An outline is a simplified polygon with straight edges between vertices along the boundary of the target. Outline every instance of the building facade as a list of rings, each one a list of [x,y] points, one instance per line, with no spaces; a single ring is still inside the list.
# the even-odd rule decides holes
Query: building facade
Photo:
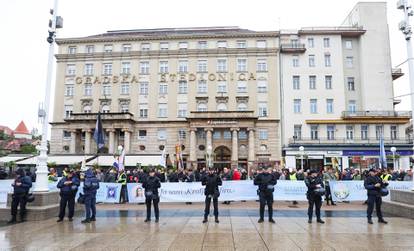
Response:
[[[159,154],[164,150],[172,156],[180,147],[186,165],[196,167],[205,165],[207,152],[211,149],[215,165],[219,167],[230,166],[254,167],[260,165],[279,165],[283,160],[287,167],[297,167],[301,159],[305,158],[305,167],[331,165],[333,158],[343,167],[356,164],[358,156],[378,153],[379,138],[384,137],[388,151],[391,146],[397,147],[397,156],[407,162],[412,149],[405,131],[411,115],[407,112],[395,112],[392,81],[402,73],[392,71],[385,3],[358,3],[340,27],[304,28],[293,31],[255,31],[232,27],[189,28],[111,31],[106,33],[87,37],[58,39],[57,70],[54,115],[52,124],[51,149],[52,154],[94,154],[97,147],[92,139],[97,113],[101,112],[107,141],[106,152],[113,155],[118,145],[124,145],[128,154]],[[306,151],[297,151],[301,145]]]

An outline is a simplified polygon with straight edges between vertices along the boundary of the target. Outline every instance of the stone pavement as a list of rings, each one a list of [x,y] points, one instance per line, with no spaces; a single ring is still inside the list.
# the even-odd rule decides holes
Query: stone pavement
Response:
[[[298,208],[290,208],[288,203],[277,203],[276,214],[276,224],[271,224],[267,221],[261,224],[257,223],[258,216],[257,203],[249,202],[246,203],[234,203],[228,206],[220,204],[220,223],[216,224],[211,216],[209,224],[202,224],[202,204],[198,203],[192,205],[174,204],[161,204],[161,215],[160,222],[144,223],[144,205],[100,205],[96,223],[84,225],[80,223],[82,218],[78,217],[72,222],[55,223],[56,219],[37,222],[29,222],[0,227],[0,250],[414,250],[414,220],[388,216],[389,225],[379,225],[375,220],[373,225],[367,225],[364,208],[360,203],[355,204],[342,204],[335,207],[323,207],[326,224],[307,223],[305,203],[301,202]]]

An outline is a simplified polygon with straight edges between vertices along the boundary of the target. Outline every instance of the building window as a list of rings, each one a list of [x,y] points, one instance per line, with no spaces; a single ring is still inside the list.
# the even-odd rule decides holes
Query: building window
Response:
[[[139,117],[142,118],[147,118],[148,116],[148,105],[146,104],[140,104],[139,107]]]
[[[187,115],[187,103],[178,103],[178,112],[177,117],[181,118],[185,118]]]
[[[332,77],[331,75],[327,75],[326,77],[325,75],[325,88],[328,89],[332,89]]]
[[[160,50],[168,50],[169,48],[169,43],[167,42],[161,42],[160,45]]]
[[[346,40],[345,43],[345,48],[351,50],[353,46],[352,45],[352,40]]]
[[[392,125],[390,126],[391,140],[397,140],[398,138],[398,132],[397,127],[396,125]]]
[[[131,44],[123,44],[122,47],[122,52],[126,52],[124,53],[130,52],[132,47]]]
[[[309,67],[315,67],[315,55],[309,55]]]
[[[268,111],[267,102],[259,102],[258,105],[258,116],[261,117],[267,117],[268,115]]]
[[[312,89],[316,89],[316,76],[309,76],[309,89],[314,90]]]
[[[300,88],[300,76],[293,76],[292,79],[293,85],[293,89],[295,90],[299,90]]]
[[[237,104],[237,111],[247,111],[248,106],[247,105],[245,102],[241,102]]]
[[[178,72],[181,73],[187,73],[188,71],[188,61],[186,60],[179,60],[178,65]]]
[[[150,66],[148,61],[143,61],[141,62],[140,63],[140,74],[149,74],[149,66]]]
[[[73,106],[71,105],[65,105],[64,108],[64,114],[65,118],[70,118],[73,112]]]
[[[121,89],[120,94],[123,95],[129,95],[130,91],[130,84],[128,83],[121,83]]]
[[[238,134],[238,139],[242,140],[246,140],[248,136],[247,137],[247,132],[244,130],[240,130]]]
[[[206,103],[202,102],[203,103],[199,103],[197,106],[197,111],[202,112],[206,112],[208,110],[207,105]]]
[[[267,140],[268,138],[268,130],[266,129],[259,129],[258,132],[259,136],[259,140]]]
[[[90,76],[94,74],[94,65],[92,63],[89,63],[85,64],[85,75],[86,75]]]
[[[327,139],[330,140],[334,140],[335,138],[335,126],[333,125],[327,125]]]
[[[113,46],[111,45],[104,45],[104,52],[107,53],[111,53],[113,49]]]
[[[199,80],[197,84],[197,93],[202,94],[208,93],[207,92],[207,81],[205,80]]]
[[[148,91],[149,83],[147,82],[141,82],[140,85],[140,95],[148,95]]]
[[[330,114],[334,112],[333,109],[334,111],[334,103],[333,105],[334,100],[332,99],[327,99],[326,102],[327,107],[326,107],[328,115],[329,114]]]
[[[224,103],[219,103],[217,106],[217,111],[227,111],[227,105]]]
[[[227,48],[227,41],[218,41],[217,44],[217,48]]]
[[[243,49],[247,48],[247,44],[246,40],[238,40],[237,43],[237,48],[242,49]]]
[[[355,91],[355,82],[354,77],[348,77],[347,80],[348,91]]]
[[[310,111],[312,114],[316,114],[317,112],[317,99],[310,99]]]
[[[185,140],[186,138],[186,130],[182,129],[181,128],[178,132],[179,141],[180,140]]]
[[[213,139],[221,139],[221,131],[214,131],[213,134]]]
[[[354,126],[351,125],[347,125],[346,128],[346,139],[349,140],[353,140],[354,138]]]
[[[297,55],[293,55],[292,58],[292,66],[295,67],[299,67],[299,56]]]
[[[376,139],[379,140],[380,140],[380,139],[383,135],[383,125],[376,125]]]
[[[369,126],[367,125],[361,125],[361,139],[363,140],[367,140],[368,138],[368,132]]]
[[[308,46],[309,48],[313,48],[314,46],[314,38],[308,38]]]
[[[106,75],[112,75],[112,63],[104,63],[103,66],[103,74]]]
[[[68,49],[68,54],[76,54],[77,49],[76,46],[69,46]]]
[[[267,47],[267,43],[266,40],[257,40],[257,48],[266,48]]]
[[[167,138],[167,133],[166,129],[162,128],[160,130],[159,128],[157,134],[158,140],[166,140]]]
[[[297,39],[291,39],[290,41],[293,48],[298,48],[299,46],[299,40]]]
[[[66,75],[71,76],[77,75],[76,74],[76,65],[74,64],[67,64],[66,69]]]
[[[89,54],[93,54],[94,52],[94,46],[92,45],[87,45],[85,48],[85,53]]]
[[[151,47],[150,43],[142,43],[141,46],[141,50],[144,51],[149,51]]]
[[[329,48],[330,46],[330,38],[324,38],[323,40],[324,48]]]
[[[301,113],[301,99],[294,99],[294,113]]]
[[[349,113],[354,114],[356,113],[356,101],[354,100],[349,100],[348,107],[348,109]]]
[[[324,55],[325,67],[331,67],[331,56],[330,54],[326,54]]]
[[[207,49],[208,47],[207,41],[199,41],[198,44],[198,49]]]
[[[63,138],[66,140],[71,139],[71,132],[69,131],[65,131],[67,130],[63,131]]]
[[[218,81],[217,84],[217,92],[220,93],[227,93],[227,82],[222,81]]]
[[[267,60],[265,59],[257,59],[257,72],[267,72]]]
[[[92,96],[92,84],[88,83],[87,82],[84,86],[84,96]]]
[[[92,112],[92,108],[91,105],[85,105],[83,108],[83,113],[91,113]]]
[[[70,97],[72,97],[74,94],[74,85],[72,84],[65,84],[65,96]]]
[[[319,139],[318,134],[319,126],[317,125],[311,125],[311,140],[317,140]]]
[[[130,74],[131,67],[131,63],[129,62],[122,62],[121,74]]]
[[[293,136],[295,140],[301,140],[302,138],[302,125],[294,125],[294,136]]]
[[[102,105],[102,110],[101,108],[102,112],[103,113],[110,113],[110,106],[106,104],[104,105]]]
[[[167,116],[167,104],[158,104],[158,117],[162,118],[166,118]]]
[[[198,60],[197,65],[197,72],[201,72],[203,73],[208,71],[207,68],[208,70],[207,64],[207,60]]]
[[[247,93],[247,81],[238,81],[237,84],[237,92],[240,93]]]
[[[110,96],[111,94],[111,85],[109,84],[103,84],[102,87],[102,95],[105,96]]]
[[[188,42],[179,42],[179,48],[180,50],[184,50],[188,49]]]
[[[125,113],[129,112],[129,104],[125,103],[121,103],[120,106],[120,111],[121,113]]]
[[[146,140],[147,134],[147,130],[139,130],[138,133],[138,139],[141,140]]]
[[[179,81],[178,88],[178,93],[181,94],[187,94],[188,90],[188,85],[187,81]]]
[[[240,72],[246,72],[247,70],[247,59],[237,59],[237,71]]]
[[[217,62],[217,72],[227,72],[227,60],[225,59],[218,59]]]
[[[258,94],[259,93],[267,93],[267,81],[265,80],[258,80],[257,85]]]
[[[166,95],[168,92],[168,84],[166,83],[160,83],[159,86],[159,95]]]
[[[168,73],[169,71],[168,61],[160,61],[159,64],[159,72],[162,73]]]
[[[228,140],[232,138],[231,132],[229,130],[225,130],[224,132],[223,130],[223,139]]]
[[[346,56],[346,62],[345,64],[347,68],[353,68],[353,58],[352,56],[348,56],[347,58]]]

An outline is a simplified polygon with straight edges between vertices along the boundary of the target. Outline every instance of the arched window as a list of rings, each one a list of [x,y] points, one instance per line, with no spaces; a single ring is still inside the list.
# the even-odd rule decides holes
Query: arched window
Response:
[[[246,111],[247,109],[247,104],[245,103],[238,103],[237,108],[238,111]]]
[[[219,103],[217,107],[217,110],[220,111],[227,111],[227,105],[224,103]]]
[[[205,103],[199,103],[197,107],[197,111],[202,112],[206,112],[207,110],[207,104]]]
[[[90,105],[85,105],[83,108],[83,112],[86,113],[91,113],[92,109]]]
[[[103,105],[102,108],[102,113],[109,113],[110,112],[110,108],[109,105]]]

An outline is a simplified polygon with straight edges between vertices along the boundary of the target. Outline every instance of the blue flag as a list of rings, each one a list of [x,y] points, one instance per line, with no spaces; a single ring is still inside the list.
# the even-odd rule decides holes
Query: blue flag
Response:
[[[105,135],[103,130],[101,118],[101,114],[99,112],[97,119],[94,134],[93,136],[95,141],[97,145],[98,151],[104,147],[105,145]]]
[[[381,169],[382,168],[387,168],[387,162],[385,149],[383,136],[381,134],[380,141],[380,158],[379,160]]]

